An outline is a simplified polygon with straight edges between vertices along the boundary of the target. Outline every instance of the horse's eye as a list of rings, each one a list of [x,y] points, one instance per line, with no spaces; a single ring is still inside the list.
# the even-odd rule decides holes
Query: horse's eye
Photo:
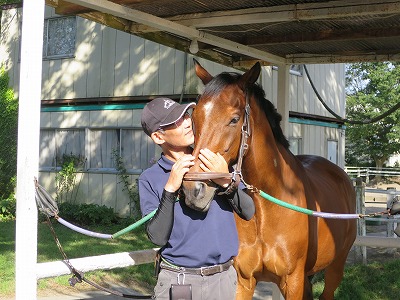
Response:
[[[230,122],[229,126],[230,125],[234,125],[238,123],[240,118],[238,117],[234,117]]]

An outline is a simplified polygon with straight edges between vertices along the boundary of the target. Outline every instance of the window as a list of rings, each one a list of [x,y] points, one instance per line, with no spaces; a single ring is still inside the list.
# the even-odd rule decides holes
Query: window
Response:
[[[301,151],[302,143],[302,139],[300,138],[290,137],[289,140],[290,145],[289,150],[295,155],[303,154],[302,153],[302,149]]]
[[[338,141],[334,140],[328,140],[327,143],[327,159],[336,164],[337,164],[338,160]]]
[[[106,130],[100,129],[102,130],[90,130],[89,135],[89,169],[106,169],[114,168],[113,152],[114,150],[119,151],[119,129],[112,129]]]
[[[99,171],[116,172],[115,159],[116,154],[121,157],[125,168],[128,172],[135,173],[139,173],[150,166],[154,161],[156,153],[156,146],[142,129],[128,128],[89,129],[42,129],[40,136],[40,158],[39,165],[42,170],[52,170],[61,167],[61,162],[64,155],[77,157],[82,161],[86,161],[85,168],[95,172]]]
[[[76,24],[76,17],[63,17],[61,18],[56,18],[46,19],[44,23],[43,42],[43,58],[51,58],[70,57],[74,56],[75,52]]]
[[[141,130],[123,129],[121,132],[121,156],[123,159],[124,164],[127,170],[143,170],[149,167],[152,163],[155,157],[156,146],[154,142]]]
[[[80,129],[52,130],[41,130],[40,137],[40,154],[39,163],[40,167],[48,168],[52,168],[61,167],[63,155],[73,155],[78,157],[85,158],[85,131]]]

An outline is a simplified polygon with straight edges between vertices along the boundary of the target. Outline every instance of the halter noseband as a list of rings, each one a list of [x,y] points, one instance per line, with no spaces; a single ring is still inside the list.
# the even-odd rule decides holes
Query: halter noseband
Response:
[[[222,194],[228,194],[237,189],[238,186],[243,177],[241,171],[243,159],[248,149],[248,145],[247,140],[251,136],[250,117],[250,112],[249,95],[247,90],[246,92],[246,100],[244,120],[242,125],[241,132],[241,141],[237,163],[234,167],[234,171],[231,173],[205,172],[198,172],[188,173],[184,176],[184,180],[191,181],[195,181],[208,180],[220,178],[231,178],[231,182],[224,192],[219,193]]]

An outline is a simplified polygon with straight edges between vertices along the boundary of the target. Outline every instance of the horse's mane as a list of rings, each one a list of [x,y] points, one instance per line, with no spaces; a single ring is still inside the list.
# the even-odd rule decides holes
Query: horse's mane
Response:
[[[264,112],[270,124],[275,140],[281,144],[287,149],[289,148],[289,143],[282,130],[280,124],[282,117],[277,111],[273,103],[265,98],[265,92],[259,84],[256,83],[249,87],[248,86],[247,92],[252,94],[256,100],[259,106]],[[239,73],[231,72],[223,72],[216,76],[205,87],[203,94],[205,96],[210,96],[215,95],[220,93],[226,85],[236,84],[237,80],[239,79],[240,75]]]

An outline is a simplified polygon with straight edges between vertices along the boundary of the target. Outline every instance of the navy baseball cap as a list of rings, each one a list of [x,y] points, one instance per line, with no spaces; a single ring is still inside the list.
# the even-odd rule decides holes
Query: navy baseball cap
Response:
[[[168,98],[157,98],[146,104],[142,112],[141,121],[142,127],[145,133],[149,136],[154,132],[161,128],[172,124],[180,119],[186,112],[190,108],[194,107],[197,104],[193,102],[186,104],[180,104],[173,100]]]

